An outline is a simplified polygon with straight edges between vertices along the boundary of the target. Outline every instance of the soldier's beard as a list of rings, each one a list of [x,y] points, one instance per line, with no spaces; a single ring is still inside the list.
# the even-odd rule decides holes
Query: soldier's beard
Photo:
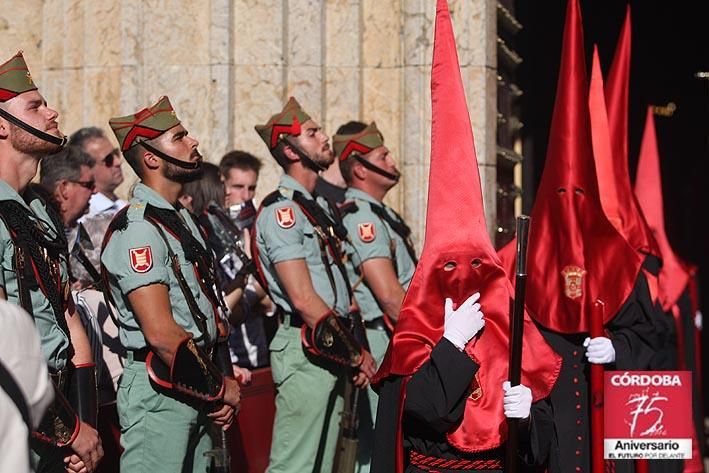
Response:
[[[192,182],[200,179],[203,175],[203,170],[202,166],[195,169],[186,169],[167,163],[166,164],[164,175],[169,180],[185,184],[184,183]]]
[[[321,151],[316,154],[311,159],[317,164],[327,169],[333,164],[335,158],[334,153],[330,150],[325,151]]]
[[[19,152],[32,156],[39,159],[47,155],[53,154],[61,150],[62,146],[45,141],[35,136],[11,123],[9,123],[10,131],[10,143],[13,148]]]

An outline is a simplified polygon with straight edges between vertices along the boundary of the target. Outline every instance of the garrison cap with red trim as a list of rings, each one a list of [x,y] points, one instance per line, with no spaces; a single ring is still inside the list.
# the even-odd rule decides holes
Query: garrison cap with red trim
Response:
[[[294,97],[290,97],[288,101],[281,112],[272,116],[265,125],[256,125],[255,129],[271,151],[275,148],[281,135],[285,134],[297,136],[301,133],[301,125],[311,118],[302,108]]]
[[[337,134],[333,136],[333,150],[340,160],[344,160],[354,154],[360,154],[364,155],[373,150],[384,145],[383,135],[378,129],[374,121],[364,129],[358,133],[350,134]]]
[[[109,124],[117,138],[121,151],[126,151],[140,142],[150,140],[158,137],[168,130],[180,124],[180,122],[167,96],[162,96],[155,105],[139,111],[134,114],[110,119]]]
[[[23,56],[22,51],[18,51],[16,55],[11,58],[0,66],[0,103],[5,102],[13,98],[22,93],[38,89],[34,83]]]

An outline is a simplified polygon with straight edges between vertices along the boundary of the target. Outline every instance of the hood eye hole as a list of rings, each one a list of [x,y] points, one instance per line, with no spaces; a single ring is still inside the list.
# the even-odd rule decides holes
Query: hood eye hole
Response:
[[[444,268],[443,266],[444,271],[451,271],[455,269],[456,269],[457,264],[453,261],[448,261],[450,262],[445,263]]]
[[[476,258],[472,260],[471,264],[473,268],[477,268],[480,267],[481,263],[482,263],[481,260],[482,259]]]
[[[566,188],[562,187],[561,187],[557,189],[557,191],[559,194],[563,194],[566,193]]]
[[[578,187],[573,191],[578,195],[583,195],[585,193],[583,189]]]

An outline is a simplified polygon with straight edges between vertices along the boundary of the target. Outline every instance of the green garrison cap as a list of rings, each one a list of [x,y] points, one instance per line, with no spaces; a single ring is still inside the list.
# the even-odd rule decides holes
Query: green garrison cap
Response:
[[[363,131],[353,134],[337,134],[333,136],[333,148],[336,155],[343,161],[353,154],[365,154],[379,147],[384,145],[384,141],[383,136],[377,127],[375,122],[371,122]]]
[[[113,118],[109,119],[109,124],[117,138],[121,151],[126,151],[135,145],[143,141],[154,139],[180,123],[172,106],[167,96],[162,96],[156,104],[152,106],[139,111],[134,114],[126,116]]]
[[[255,129],[269,148],[270,151],[275,148],[281,135],[286,134],[297,136],[301,133],[301,125],[311,118],[302,108],[295,98],[291,97],[280,113],[273,115],[265,125],[256,125]]]
[[[0,66],[0,102],[5,102],[20,94],[28,91],[37,90],[37,88],[33,81],[23,56],[22,51],[18,51],[18,53]]]

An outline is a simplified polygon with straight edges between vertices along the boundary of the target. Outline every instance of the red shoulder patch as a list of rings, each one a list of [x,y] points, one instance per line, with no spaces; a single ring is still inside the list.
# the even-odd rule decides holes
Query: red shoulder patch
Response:
[[[129,249],[129,253],[131,268],[138,273],[146,273],[152,268],[153,262],[151,248],[149,245],[144,247],[134,248]]]
[[[376,236],[375,224],[372,222],[368,222],[366,223],[362,223],[358,224],[358,231],[359,237],[363,242],[367,243],[371,242],[375,240]]]
[[[279,226],[285,229],[289,229],[295,225],[295,215],[294,211],[292,207],[285,207],[283,208],[279,208],[275,210],[277,222]]]

